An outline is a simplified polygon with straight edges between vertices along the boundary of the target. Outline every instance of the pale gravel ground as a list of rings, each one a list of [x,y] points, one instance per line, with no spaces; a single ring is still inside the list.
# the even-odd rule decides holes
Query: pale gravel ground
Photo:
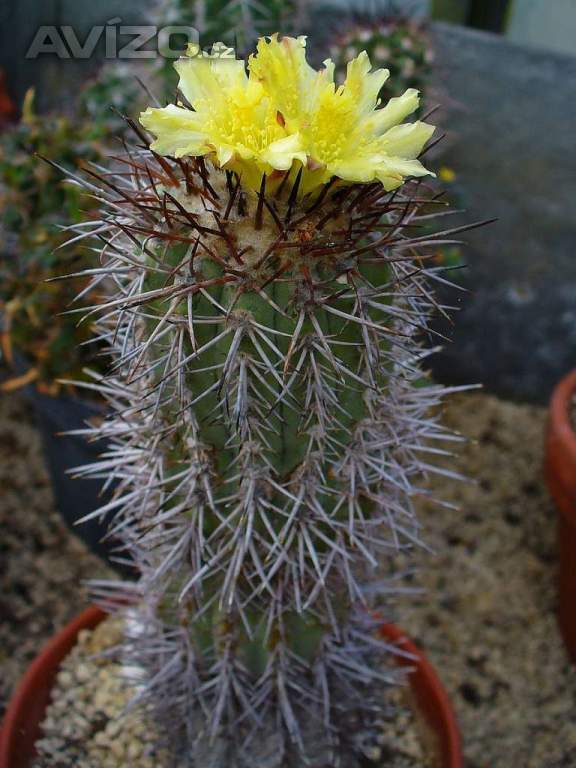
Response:
[[[559,636],[554,613],[556,605],[555,511],[543,481],[543,439],[546,409],[502,402],[489,396],[476,394],[454,400],[447,413],[447,422],[473,440],[465,448],[456,468],[477,480],[477,485],[436,481],[445,498],[460,505],[460,514],[424,506],[421,516],[440,555],[424,562],[419,581],[428,588],[428,598],[403,616],[402,623],[429,654],[450,693],[460,719],[465,743],[468,768],[574,768],[576,764],[576,669],[571,666]]]
[[[476,440],[464,448],[458,468],[479,481],[476,485],[460,485],[444,480],[438,482],[444,497],[462,504],[461,514],[424,506],[423,519],[439,554],[425,560],[417,582],[428,588],[428,595],[401,606],[401,622],[427,651],[450,693],[460,719],[466,747],[467,768],[574,768],[576,764],[576,671],[568,663],[555,624],[555,515],[544,485],[542,473],[542,438],[545,420],[545,409],[501,402],[486,395],[473,394],[454,400],[446,415],[452,426]],[[0,404],[0,711],[23,668],[49,635],[86,604],[80,579],[103,570],[64,529],[54,512],[36,430],[32,427],[29,409],[21,397],[3,395]]]

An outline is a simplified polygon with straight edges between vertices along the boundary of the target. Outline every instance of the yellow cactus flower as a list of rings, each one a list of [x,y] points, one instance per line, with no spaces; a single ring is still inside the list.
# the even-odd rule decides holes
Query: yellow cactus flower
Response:
[[[248,78],[243,61],[225,58],[193,57],[180,60],[174,65],[180,77],[179,89],[193,110],[172,104],[162,109],[149,108],[141,116],[141,123],[158,137],[151,147],[160,154],[177,157],[210,155],[217,165],[238,171],[249,186],[259,187],[262,173],[270,174],[274,170],[289,170],[296,159],[305,162],[306,158],[297,135],[290,135],[280,123],[273,105],[262,87],[256,80]]]
[[[416,177],[430,174],[417,158],[435,128],[423,122],[403,124],[403,120],[418,108],[419,94],[412,88],[379,109],[378,94],[389,75],[388,69],[372,71],[368,55],[364,51],[348,64],[346,81],[338,88],[334,82],[334,64],[326,59],[323,69],[316,71],[305,60],[305,37],[279,39],[276,35],[258,41],[257,52],[249,58],[247,74],[242,61],[206,57],[181,59],[175,66],[180,76],[180,90],[192,109],[174,105],[159,109],[149,109],[141,115],[141,123],[157,137],[151,147],[157,152],[175,157],[208,155],[218,167],[237,171],[247,186],[258,189],[264,172],[268,177],[275,171],[293,171],[303,166],[301,195],[327,182],[334,176],[344,182],[355,183],[379,180],[387,191],[396,188],[409,176]]]

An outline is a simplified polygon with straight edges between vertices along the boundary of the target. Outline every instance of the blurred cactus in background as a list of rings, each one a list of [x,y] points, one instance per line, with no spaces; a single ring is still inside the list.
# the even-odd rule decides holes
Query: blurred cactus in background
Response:
[[[103,65],[95,77],[87,82],[79,94],[75,108],[78,124],[91,125],[91,130],[96,132],[110,144],[114,137],[123,134],[126,126],[122,115],[131,114],[141,104],[146,102],[148,98],[140,76],[150,76],[150,66],[142,67],[142,62],[134,61],[130,62],[108,62]]]
[[[252,52],[258,37],[275,33],[289,34],[297,30],[302,31],[306,24],[308,0],[161,0],[152,13],[154,23],[160,27],[172,24],[187,25],[195,29],[199,36],[198,43],[203,50],[209,50],[214,43],[221,42],[234,48],[239,55],[245,56]],[[159,87],[161,91],[160,102],[164,103],[173,98],[178,82],[171,59],[158,59]]]
[[[245,55],[252,51],[259,37],[279,32],[287,33],[297,29],[301,31],[305,28],[307,21],[309,0],[161,0],[153,13],[154,22],[159,26],[172,24],[192,26],[199,34],[199,43],[204,49],[219,41],[234,46],[237,51]]]
[[[421,92],[425,93],[434,57],[433,48],[422,23],[413,20],[390,16],[377,19],[353,20],[349,27],[340,31],[330,45],[329,52],[336,65],[336,78],[339,83],[344,81],[347,62],[361,51],[366,50],[374,66],[388,68],[391,76],[384,86],[381,95],[384,101],[399,95],[409,88],[415,88]]]
[[[349,63],[345,87],[335,89],[331,64],[317,72],[306,63],[304,37],[261,40],[246,72],[242,60],[190,56],[177,63],[181,93],[177,104],[146,110],[141,121],[155,139],[130,120],[136,135],[116,175],[94,168],[85,185],[102,204],[100,219],[76,228],[79,235],[99,234],[103,249],[88,277],[109,279],[116,291],[96,304],[99,338],[108,342],[114,363],[109,374],[89,384],[109,402],[109,417],[86,433],[111,445],[98,463],[81,469],[79,474],[117,483],[113,501],[83,519],[115,513],[111,531],[138,567],[138,582],[95,582],[95,593],[104,606],[127,617],[122,659],[137,675],[140,702],[156,715],[162,744],[173,752],[173,765],[201,768],[277,768],[296,765],[361,766],[389,716],[386,690],[399,677],[390,647],[377,638],[377,623],[390,616],[390,596],[402,590],[394,558],[423,544],[412,499],[426,493],[425,480],[443,441],[456,439],[440,426],[436,408],[445,391],[427,381],[420,364],[426,356],[418,341],[438,307],[432,291],[435,281],[447,282],[443,268],[431,264],[436,244],[451,242],[463,228],[432,232],[431,212],[445,208],[423,180],[429,174],[418,159],[434,128],[426,124],[402,122],[418,108],[418,94],[412,90],[375,110],[387,72],[372,72],[366,53]]]

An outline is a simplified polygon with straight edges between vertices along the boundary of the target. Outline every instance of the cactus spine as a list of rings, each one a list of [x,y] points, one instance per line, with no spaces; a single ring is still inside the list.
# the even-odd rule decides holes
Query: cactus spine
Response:
[[[210,768],[349,766],[367,749],[359,734],[375,734],[386,707],[385,687],[398,677],[387,646],[377,639],[375,609],[390,615],[384,597],[394,590],[394,556],[422,543],[412,501],[422,475],[433,469],[422,457],[448,436],[430,411],[443,395],[439,386],[422,386],[420,334],[436,306],[428,282],[442,277],[428,261],[427,248],[451,233],[420,234],[437,202],[424,193],[424,185],[391,175],[392,157],[365,183],[331,172],[335,142],[316,140],[315,158],[291,131],[292,109],[237,75],[253,100],[248,116],[272,113],[273,120],[261,134],[279,142],[272,147],[246,143],[230,161],[209,152],[161,148],[164,127],[170,141],[198,142],[199,127],[186,135],[186,120],[199,120],[212,101],[148,112],[142,121],[159,136],[155,143],[133,122],[138,138],[115,175],[89,171],[100,183],[84,182],[102,203],[102,219],[87,226],[103,243],[93,280],[112,283],[116,293],[98,306],[100,337],[109,341],[114,361],[110,375],[93,384],[108,400],[111,415],[90,433],[111,443],[99,462],[79,472],[116,483],[115,501],[87,516],[115,513],[111,531],[137,566],[138,580],[93,585],[106,607],[129,612],[124,654],[142,672],[140,699],[153,709],[177,765]],[[406,131],[385,133],[386,147],[399,137],[405,174],[425,174],[415,158],[430,131],[418,124],[399,128],[424,132],[417,148],[406,149]],[[244,104],[228,70],[219,83],[222,111]],[[261,42],[261,58],[271,48],[281,66],[296,52],[297,41]],[[348,96],[367,101],[366,88],[338,91],[328,84],[326,99],[339,106]],[[409,113],[403,101],[393,103],[381,122]],[[277,153],[288,146],[299,156],[287,163]],[[215,74],[212,63],[200,62],[207,82]],[[213,131],[223,130],[229,111],[221,113]],[[374,80],[372,110],[381,84]]]

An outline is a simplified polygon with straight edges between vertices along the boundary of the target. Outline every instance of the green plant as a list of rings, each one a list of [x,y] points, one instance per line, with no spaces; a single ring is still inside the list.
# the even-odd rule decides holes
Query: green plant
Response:
[[[419,338],[437,307],[431,287],[443,271],[431,263],[437,243],[451,243],[462,228],[440,232],[423,231],[437,202],[421,180],[429,173],[417,159],[434,129],[427,124],[402,122],[419,107],[414,90],[375,110],[386,73],[372,71],[365,53],[352,62],[344,89],[335,89],[330,65],[316,73],[305,61],[304,38],[261,41],[246,74],[242,60],[191,57],[177,63],[183,104],[145,111],[140,120],[156,140],[133,122],[138,139],[124,160],[129,173],[101,176],[101,217],[90,226],[104,233],[98,269],[116,285],[116,292],[94,305],[100,337],[108,340],[114,367],[93,384],[110,403],[109,416],[89,433],[110,444],[102,460],[80,474],[117,482],[114,500],[83,519],[114,513],[112,529],[138,567],[137,583],[97,583],[95,592],[107,607],[128,616],[122,659],[139,673],[139,700],[151,709],[177,764],[205,768],[275,768],[298,765],[361,765],[386,720],[388,685],[397,679],[389,648],[373,634],[398,586],[395,559],[422,544],[413,502],[443,441],[452,438],[436,420],[443,389],[426,381]]]
[[[69,167],[76,165],[79,156],[85,161],[95,161],[101,158],[103,150],[98,131],[65,116],[38,116],[33,109],[33,92],[28,93],[21,122],[0,135],[0,218],[4,239],[0,260],[0,311],[4,357],[11,363],[18,353],[31,366],[24,378],[16,378],[4,383],[4,389],[34,380],[43,388],[53,392],[58,388],[56,381],[61,376],[81,376],[83,365],[94,360],[93,347],[78,346],[90,338],[90,323],[77,327],[77,317],[61,315],[73,302],[78,292],[78,282],[49,280],[71,272],[82,271],[92,261],[86,245],[65,245],[72,237],[63,227],[79,223],[95,205],[80,188],[60,182],[60,170],[38,160],[38,155],[56,158]]]

